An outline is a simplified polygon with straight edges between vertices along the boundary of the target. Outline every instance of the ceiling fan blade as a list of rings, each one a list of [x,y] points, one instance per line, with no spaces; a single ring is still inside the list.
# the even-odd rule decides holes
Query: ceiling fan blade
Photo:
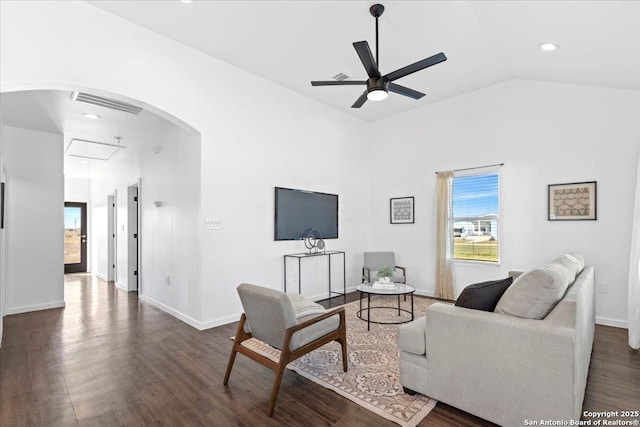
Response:
[[[367,73],[370,78],[375,77],[380,77],[380,74],[374,58],[373,57],[367,41],[361,41],[359,42],[354,42],[353,45]]]
[[[367,100],[367,96],[368,92],[366,89],[363,93],[355,102],[351,107],[352,108],[360,108]]]
[[[331,81],[311,81],[311,85],[314,86],[330,86],[351,85],[366,85],[366,81],[353,81],[349,80],[337,81],[333,80]]]
[[[415,90],[400,85],[393,83],[389,83],[389,91],[409,97],[415,99],[419,99],[426,95],[425,94]]]
[[[428,58],[422,60],[410,65],[404,67],[390,73],[384,76],[385,79],[389,81],[393,81],[426,68],[447,60],[445,54],[441,52]]]

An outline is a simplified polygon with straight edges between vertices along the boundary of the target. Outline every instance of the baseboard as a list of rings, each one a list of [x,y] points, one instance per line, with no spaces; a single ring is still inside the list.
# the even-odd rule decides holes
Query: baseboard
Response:
[[[596,317],[595,322],[597,324],[607,326],[615,327],[619,328],[628,329],[628,322],[626,321],[601,317]]]
[[[128,292],[128,288],[124,286],[119,282],[115,282],[115,286],[120,289],[126,292]]]
[[[8,315],[19,314],[29,312],[38,311],[57,308],[65,308],[65,301],[55,302],[28,306],[8,308],[7,309],[5,314]]]
[[[0,317],[0,349],[2,346],[3,328],[3,317]]]
[[[414,295],[428,297],[433,298],[437,298],[435,292],[429,291],[416,290]]]
[[[141,302],[149,304],[175,317],[193,327],[199,330],[209,329],[205,327],[203,323],[196,320],[154,299],[144,295],[139,295],[139,299]],[[235,321],[239,320],[239,316],[235,316]]]
[[[331,297],[340,297],[341,295],[334,293],[329,294],[328,292],[324,292],[324,293],[313,295],[305,295],[305,297],[309,300],[316,302],[318,301],[327,299]],[[347,287],[346,289],[346,293],[348,293],[356,291],[356,286],[351,286],[353,287]],[[342,289],[334,289],[335,291],[340,292],[342,293]],[[297,290],[295,291],[291,291],[293,292],[297,292]]]
[[[205,322],[203,322],[199,325],[201,325],[200,330],[204,330],[220,326],[239,321],[241,314],[242,313],[238,313],[238,314]]]
[[[103,275],[102,273],[96,272],[93,274],[98,278],[105,281],[108,281],[107,276]]]

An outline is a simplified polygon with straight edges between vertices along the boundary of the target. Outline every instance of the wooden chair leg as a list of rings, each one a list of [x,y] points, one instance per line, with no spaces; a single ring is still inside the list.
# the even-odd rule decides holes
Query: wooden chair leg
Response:
[[[237,347],[244,339],[250,338],[250,334],[246,333],[244,330],[244,325],[246,321],[246,315],[243,313],[241,316],[237,329],[232,348],[227,367],[223,383],[225,385],[227,385],[231,372],[235,359],[237,352]]]
[[[275,408],[276,402],[278,396],[279,390],[283,376],[284,370],[286,366],[286,363],[281,363],[278,368],[275,372],[275,377],[271,395],[271,398],[267,414],[270,418],[272,416]]]
[[[235,348],[235,342],[229,358],[229,359],[224,379],[223,384],[227,385],[235,359],[237,352]]]
[[[346,338],[341,338],[340,342],[342,349],[343,369],[344,372],[347,372],[348,369],[347,348]]]

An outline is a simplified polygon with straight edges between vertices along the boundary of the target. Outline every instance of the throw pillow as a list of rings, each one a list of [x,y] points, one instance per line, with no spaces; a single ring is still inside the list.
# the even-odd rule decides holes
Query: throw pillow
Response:
[[[455,302],[455,306],[485,311],[494,311],[495,307],[502,296],[507,289],[513,282],[513,277],[508,277],[504,279],[473,284],[466,287]]]
[[[543,319],[563,297],[568,287],[567,273],[563,271],[561,263],[550,263],[522,274],[505,292],[496,307],[495,312],[528,319]]]

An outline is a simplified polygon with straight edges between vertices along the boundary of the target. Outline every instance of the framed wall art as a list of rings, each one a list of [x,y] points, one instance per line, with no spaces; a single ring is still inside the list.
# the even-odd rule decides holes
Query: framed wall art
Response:
[[[390,224],[414,224],[414,197],[404,197],[400,198],[390,198]]]
[[[597,220],[597,207],[596,200],[597,192],[596,181],[585,182],[548,185],[548,221],[575,220]]]

